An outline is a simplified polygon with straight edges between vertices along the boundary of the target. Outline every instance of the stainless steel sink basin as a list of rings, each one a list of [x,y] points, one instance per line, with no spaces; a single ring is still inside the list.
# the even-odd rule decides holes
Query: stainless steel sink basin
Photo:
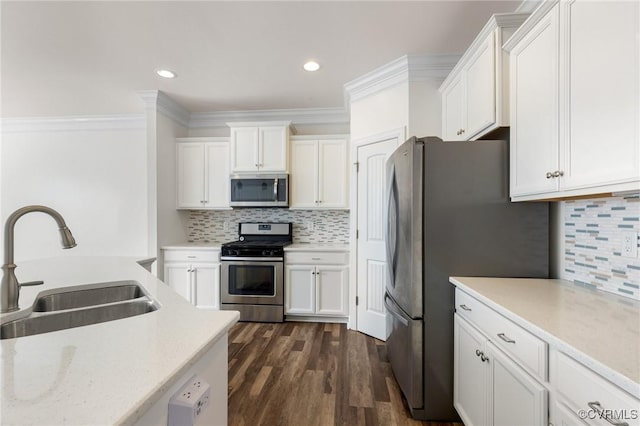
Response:
[[[132,317],[156,311],[159,307],[158,303],[153,300],[136,281],[122,281],[120,282],[104,283],[74,287],[63,288],[56,292],[43,295],[38,297],[31,308],[25,310],[21,317],[12,316],[0,324],[0,339],[7,339],[27,336],[51,332]]]
[[[141,287],[133,281],[125,281],[116,283],[109,283],[111,286],[90,288],[79,290],[66,290],[56,293],[49,294],[39,297],[34,304],[33,309],[34,312],[46,312],[64,310],[124,301],[131,300],[146,296]]]

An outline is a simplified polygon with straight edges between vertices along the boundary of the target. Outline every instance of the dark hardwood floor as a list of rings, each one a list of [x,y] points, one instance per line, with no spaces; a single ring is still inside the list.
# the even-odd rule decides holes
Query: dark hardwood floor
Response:
[[[288,323],[279,324],[239,323],[232,328],[229,335],[229,425],[251,426],[256,425],[320,426],[331,425],[434,425],[439,424],[416,421],[411,418],[388,362],[384,343],[358,332],[347,330],[345,324],[303,323]]]

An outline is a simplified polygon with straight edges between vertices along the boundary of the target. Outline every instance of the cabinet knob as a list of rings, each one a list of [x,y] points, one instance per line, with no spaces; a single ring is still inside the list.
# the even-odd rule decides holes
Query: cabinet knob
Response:
[[[476,356],[479,356],[483,353],[479,350],[477,348],[475,352]]]
[[[554,176],[555,175],[551,172],[547,172],[546,174],[546,178],[549,179],[553,178]]]
[[[553,173],[553,177],[555,178],[560,177],[564,175],[564,172],[562,171],[556,171]]]
[[[465,129],[461,129],[461,134],[465,133]]]
[[[487,358],[482,352],[480,356],[482,362],[488,362],[489,360],[488,356]]]

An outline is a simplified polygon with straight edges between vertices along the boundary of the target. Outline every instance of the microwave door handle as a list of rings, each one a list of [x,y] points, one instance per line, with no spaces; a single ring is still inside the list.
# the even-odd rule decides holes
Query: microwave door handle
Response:
[[[273,199],[273,201],[278,201],[278,178],[275,178],[274,181]]]

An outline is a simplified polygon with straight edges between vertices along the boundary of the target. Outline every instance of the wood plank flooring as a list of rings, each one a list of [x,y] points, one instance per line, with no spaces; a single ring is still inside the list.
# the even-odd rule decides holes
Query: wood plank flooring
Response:
[[[412,420],[387,360],[385,343],[355,331],[347,330],[345,324],[303,323],[286,322],[281,324],[239,323],[232,328],[229,335],[229,425],[236,426],[271,425],[292,426],[359,425],[455,425],[452,423],[429,423]]]

